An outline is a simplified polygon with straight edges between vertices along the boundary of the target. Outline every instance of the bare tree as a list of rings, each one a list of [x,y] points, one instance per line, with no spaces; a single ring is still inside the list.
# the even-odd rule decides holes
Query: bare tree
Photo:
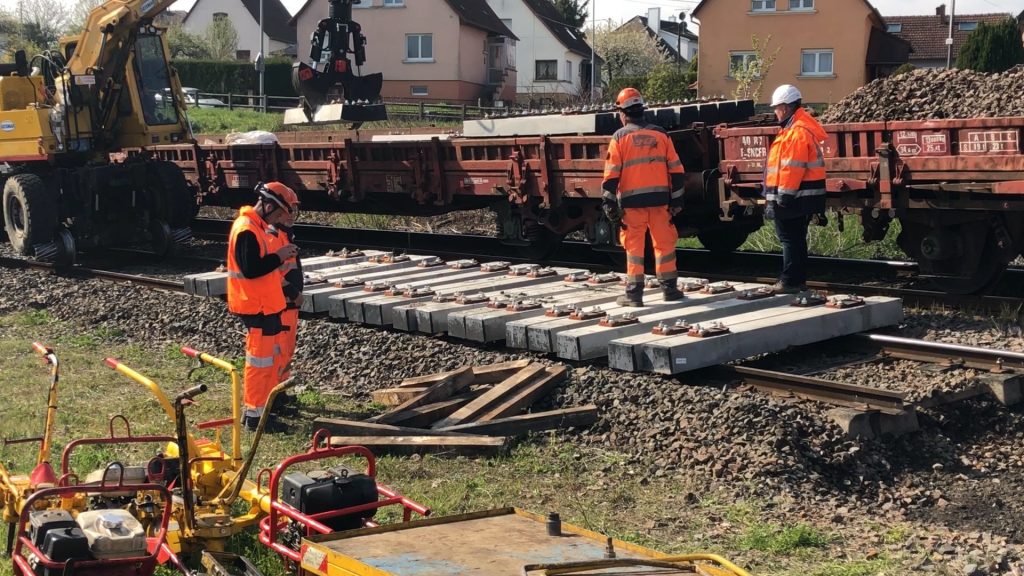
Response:
[[[70,10],[69,20],[64,33],[69,34],[78,34],[83,30],[86,22],[92,10],[107,0],[78,0]]]
[[[204,39],[209,51],[210,57],[215,60],[235,60],[238,43],[238,35],[236,30],[226,15],[215,15],[213,20],[205,30]]]
[[[730,74],[737,81],[737,85],[732,94],[733,98],[740,99],[752,99],[757,102],[763,89],[764,82],[773,66],[781,47],[777,47],[773,51],[769,51],[769,45],[773,36],[769,35],[762,41],[756,35],[752,35],[751,40],[754,57],[746,60],[739,64],[731,66]]]

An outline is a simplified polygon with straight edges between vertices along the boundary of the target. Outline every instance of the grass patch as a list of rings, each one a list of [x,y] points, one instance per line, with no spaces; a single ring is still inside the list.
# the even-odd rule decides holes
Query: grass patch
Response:
[[[188,114],[195,134],[221,134],[259,130],[273,132],[302,131],[343,130],[348,128],[348,124],[322,125],[287,125],[283,124],[284,116],[283,112],[273,112],[263,113],[251,109],[203,108],[190,108]],[[462,126],[461,120],[444,118],[427,118],[422,120],[409,114],[418,113],[418,108],[396,108],[393,112],[389,106],[389,112],[400,115],[389,120],[363,123],[362,129],[405,129],[429,127],[450,128],[454,129]],[[427,114],[431,113],[428,106]]]
[[[831,561],[811,569],[807,572],[808,576],[872,576],[891,573],[895,574],[896,565],[888,559],[880,558],[868,561]]]
[[[739,540],[739,546],[745,550],[754,550],[783,555],[791,554],[800,550],[810,548],[825,548],[833,539],[807,524],[797,524],[793,526],[782,526],[775,524],[757,524],[749,526]]]

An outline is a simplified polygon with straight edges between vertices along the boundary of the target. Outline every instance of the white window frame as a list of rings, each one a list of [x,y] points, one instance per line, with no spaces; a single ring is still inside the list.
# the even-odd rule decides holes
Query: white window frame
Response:
[[[425,85],[410,85],[410,96],[421,97],[429,96],[429,86]]]
[[[815,9],[814,0],[790,0],[790,4],[789,7],[790,11],[812,11]]]
[[[751,0],[751,12],[775,12],[776,10],[777,0]]]
[[[403,62],[434,62],[433,52],[432,33],[413,33],[411,34],[406,34],[406,57]],[[409,38],[415,37],[419,38],[417,53],[420,55],[414,57],[410,54],[409,45]],[[430,45],[430,57],[423,57],[424,39],[429,39]]]
[[[902,23],[886,23],[886,32],[891,33],[897,34],[902,33]]]
[[[728,78],[736,78],[733,74],[734,69],[733,62],[734,58],[738,56],[742,57],[741,63],[745,66],[748,61],[757,60],[757,53],[753,51],[730,51],[729,55]],[[759,73],[756,77],[760,77]]]
[[[405,7],[404,0],[383,0],[383,7],[387,8],[400,7]]]
[[[827,77],[834,76],[835,58],[833,49],[807,49],[801,50],[800,71],[800,76],[805,77]],[[811,71],[804,70],[804,57],[812,54],[815,58],[815,70]],[[827,71],[820,70],[821,58],[822,53],[830,55],[831,69]]]
[[[976,30],[978,27],[979,23],[975,21],[963,21],[957,23],[957,30],[970,32]]]
[[[558,60],[542,59],[544,60],[535,60],[535,81],[540,82],[558,82]],[[538,73],[539,71],[538,65],[542,62],[554,64],[553,69],[554,72],[553,77],[547,78],[541,78]]]

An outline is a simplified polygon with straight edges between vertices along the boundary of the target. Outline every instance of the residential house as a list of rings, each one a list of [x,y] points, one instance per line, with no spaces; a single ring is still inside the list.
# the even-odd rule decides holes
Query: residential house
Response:
[[[538,103],[547,102],[561,102],[588,92],[590,87],[592,50],[582,34],[562,21],[562,17],[550,0],[487,0],[489,5],[505,24],[518,38],[515,57],[518,67],[516,92],[518,101]]]
[[[154,23],[160,26],[167,27],[174,25],[178,25],[182,23],[187,15],[188,12],[183,10],[165,10],[157,15],[154,19]]]
[[[515,50],[516,37],[487,4],[486,0],[363,0],[362,4],[354,5],[353,19],[361,25],[363,34],[367,37],[366,61],[357,74],[382,73],[384,77],[382,97],[400,100],[424,100],[471,103],[514,99],[516,83]],[[328,18],[328,3],[323,0],[308,0],[288,23],[297,29],[298,38],[310,39],[320,20]],[[299,59],[309,59],[308,46],[299,50]]]
[[[675,63],[689,63],[698,54],[698,36],[688,29],[685,19],[685,13],[680,13],[680,19],[676,20],[674,14],[671,20],[662,20],[660,8],[648,8],[648,16],[636,16],[622,24],[618,29],[639,28],[646,30],[652,37],[656,39],[663,52],[669,56]]]
[[[182,21],[183,29],[192,34],[203,35],[215,18],[227,18],[233,25],[238,35],[238,44],[235,58],[242,60],[254,60],[260,52],[260,7],[262,2],[263,10],[263,50],[266,56],[293,53],[296,42],[295,29],[287,25],[291,16],[280,0],[197,0]]]
[[[908,62],[920,68],[946,68],[947,58],[951,59],[951,65],[955,65],[956,59],[960,49],[972,31],[976,29],[980,23],[997,23],[1013,16],[1007,13],[991,14],[955,14],[952,31],[953,42],[951,51],[946,43],[950,30],[950,18],[946,11],[946,4],[937,7],[934,15],[894,16],[886,17],[887,31],[909,42],[914,48]]]
[[[766,55],[775,55],[774,64],[763,77],[758,103],[768,103],[775,87],[782,84],[793,84],[799,87],[806,103],[829,103],[836,102],[877,77],[885,76],[907,60],[910,50],[908,43],[886,32],[884,19],[867,0],[702,0],[691,13],[700,25],[698,88],[700,95],[731,95],[739,85],[733,73],[737,68],[758,59],[752,48],[752,36],[762,41],[771,36]]]

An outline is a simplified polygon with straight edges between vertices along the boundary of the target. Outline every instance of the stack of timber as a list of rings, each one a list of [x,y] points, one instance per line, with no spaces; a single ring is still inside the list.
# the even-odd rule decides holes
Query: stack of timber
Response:
[[[389,411],[362,422],[321,417],[315,420],[315,427],[330,431],[332,445],[363,445],[377,453],[403,454],[424,453],[475,456],[491,456],[505,451],[513,438],[526,433],[589,425],[597,421],[597,406],[591,406],[530,413],[525,412],[566,378],[567,366],[549,366],[522,360],[481,366],[469,366],[451,371],[405,379],[396,387],[373,392],[374,401],[391,407]]]

